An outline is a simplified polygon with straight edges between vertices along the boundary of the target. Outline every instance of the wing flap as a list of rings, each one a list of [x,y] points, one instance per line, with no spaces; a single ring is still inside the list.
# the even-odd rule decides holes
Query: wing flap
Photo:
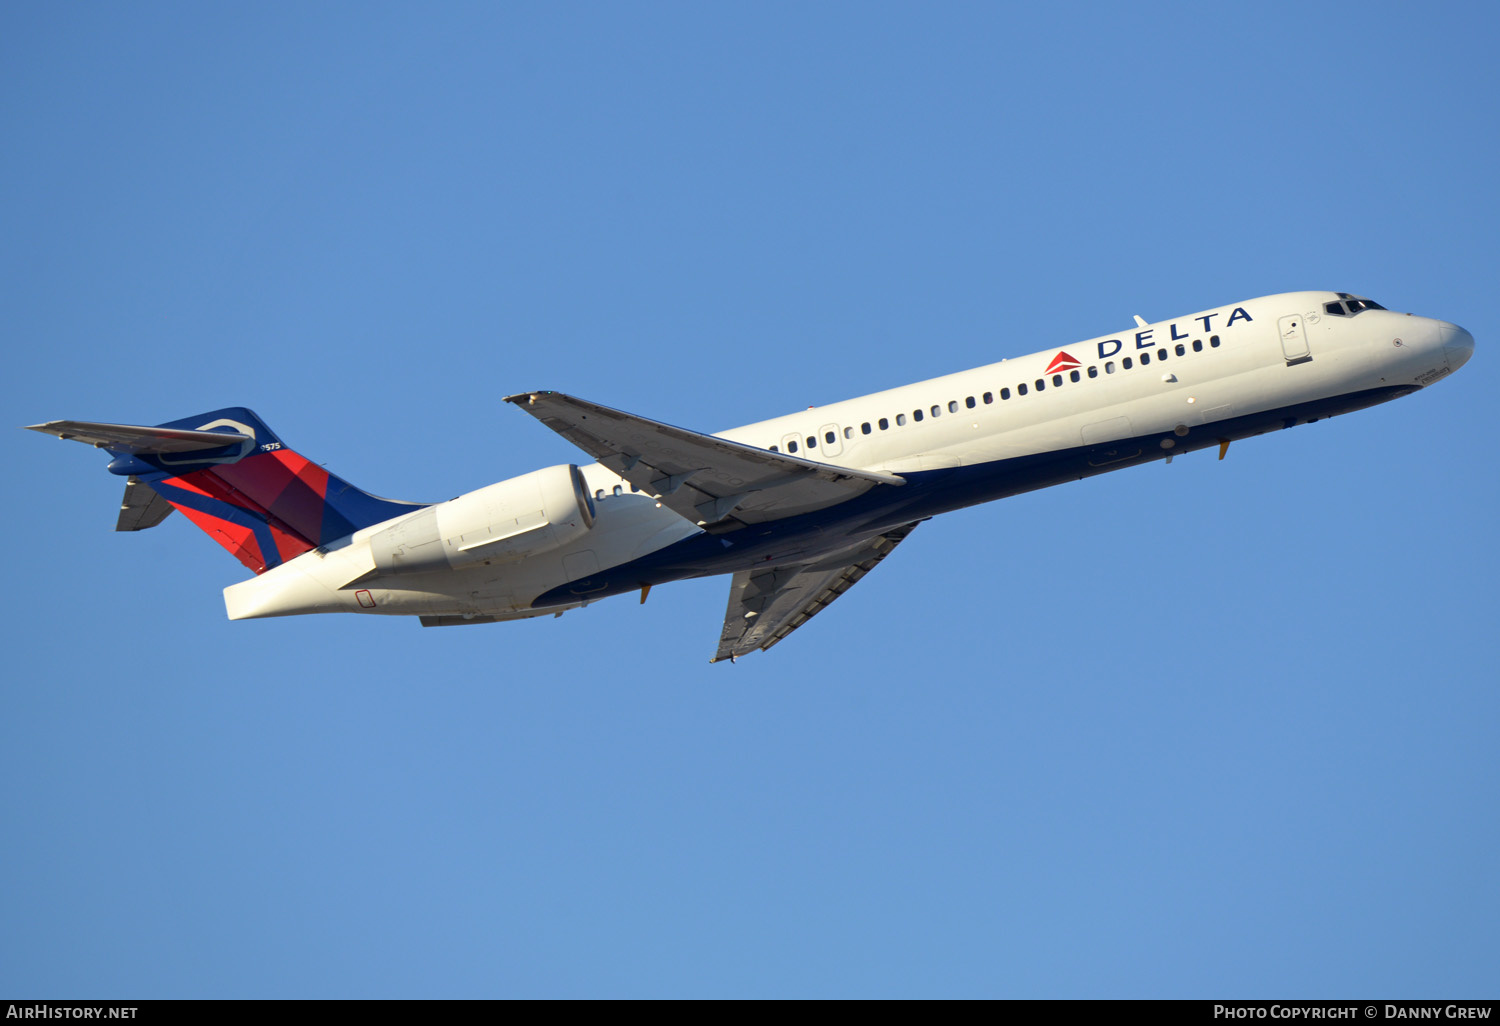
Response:
[[[734,575],[718,650],[711,662],[736,658],[757,649],[769,650],[846,592],[884,559],[917,526],[915,521],[810,563],[739,572]]]
[[[896,486],[906,483],[898,476],[816,462],[661,423],[555,392],[534,392],[505,397],[598,460],[601,464],[701,528],[722,530],[797,515],[846,501],[878,485]]]

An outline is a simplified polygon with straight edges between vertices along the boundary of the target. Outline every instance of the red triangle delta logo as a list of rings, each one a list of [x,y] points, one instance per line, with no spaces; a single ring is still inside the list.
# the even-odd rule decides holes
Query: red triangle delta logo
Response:
[[[1059,351],[1047,368],[1045,373],[1050,374],[1079,367],[1080,363],[1065,351]]]

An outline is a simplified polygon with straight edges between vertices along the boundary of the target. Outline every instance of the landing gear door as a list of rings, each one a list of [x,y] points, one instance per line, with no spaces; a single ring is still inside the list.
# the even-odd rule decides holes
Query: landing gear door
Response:
[[[1303,319],[1302,315],[1290,315],[1281,318],[1278,322],[1281,344],[1287,364],[1299,363],[1311,358]]]

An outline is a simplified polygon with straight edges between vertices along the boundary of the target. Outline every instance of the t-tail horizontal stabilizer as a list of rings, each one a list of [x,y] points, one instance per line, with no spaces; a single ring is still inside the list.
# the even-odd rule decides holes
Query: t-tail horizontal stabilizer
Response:
[[[110,472],[128,478],[116,530],[133,532],[157,525],[175,508],[258,575],[319,546],[326,546],[358,530],[422,508],[422,504],[385,500],[360,490],[294,451],[249,409],[234,406],[153,426],[62,420],[33,425],[29,429],[98,447],[111,454]]]
[[[30,425],[26,429],[54,435],[60,439],[77,441],[117,453],[140,454],[165,454],[195,452],[254,443],[251,436],[237,432],[195,430],[63,420]]]

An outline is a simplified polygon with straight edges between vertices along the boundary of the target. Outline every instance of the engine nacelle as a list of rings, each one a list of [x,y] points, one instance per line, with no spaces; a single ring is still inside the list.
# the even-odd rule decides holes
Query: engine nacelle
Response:
[[[551,467],[494,484],[423,510],[370,537],[374,565],[383,573],[410,573],[509,563],[564,545],[586,534],[594,524],[594,508],[578,467],[570,464]]]

